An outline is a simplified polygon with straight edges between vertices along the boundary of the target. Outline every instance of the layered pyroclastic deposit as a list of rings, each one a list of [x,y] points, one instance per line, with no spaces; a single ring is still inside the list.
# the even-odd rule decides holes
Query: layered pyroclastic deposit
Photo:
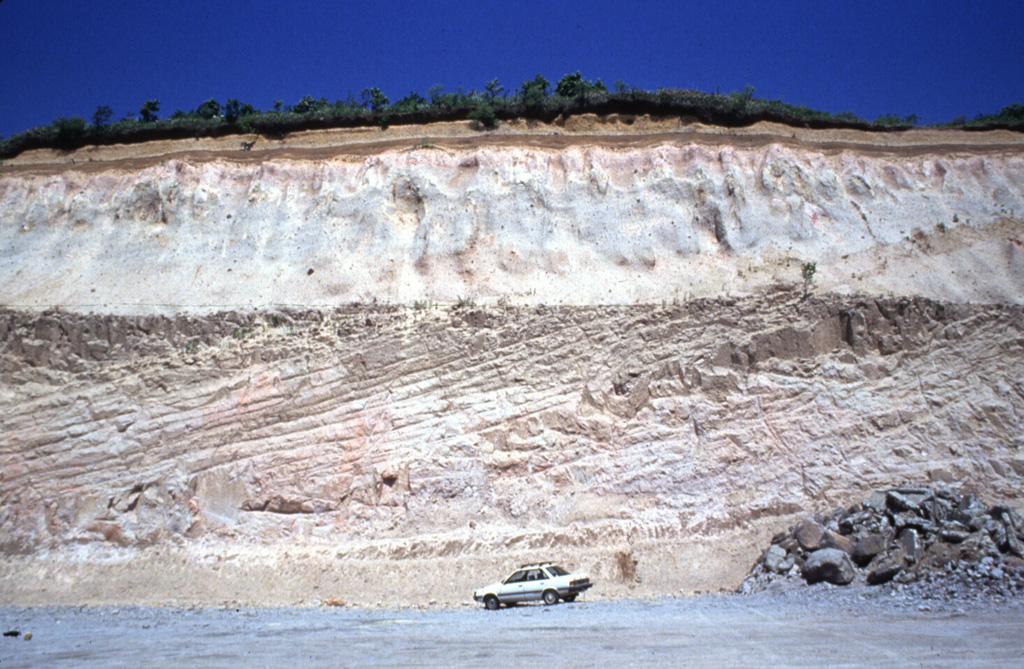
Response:
[[[258,144],[251,152],[215,145],[91,149],[64,156],[26,155],[0,174],[0,426],[0,573],[5,602],[232,601],[464,601],[473,582],[494,577],[518,560],[554,558],[588,570],[600,582],[594,594],[658,594],[736,586],[772,531],[804,514],[857,499],[899,481],[939,482],[1017,504],[1024,475],[1024,228],[1024,141],[1014,135],[923,132],[888,137],[763,127],[729,132],[608,123],[513,129],[488,136],[424,130],[421,138],[333,134]],[[815,263],[814,283],[799,285],[803,263]]]
[[[1024,209],[1024,140],[1010,132],[997,133],[1004,143],[959,144],[971,134],[923,132],[917,142],[851,143],[848,136],[804,132],[800,138],[748,132],[732,135],[693,131],[634,135],[510,134],[491,138],[382,141],[377,152],[363,141],[333,147],[187,152],[188,141],[168,146],[166,156],[106,161],[101,150],[79,152],[68,165],[28,164],[5,168],[0,184],[1,303],[26,308],[60,307],[124,313],[304,304],[325,307],[351,302],[454,301],[463,296],[554,304],[619,304],[750,293],[772,283],[799,280],[802,262],[816,262],[820,289],[839,292],[923,296],[944,300],[1020,303],[1024,294],[1024,264],[1020,224]]]

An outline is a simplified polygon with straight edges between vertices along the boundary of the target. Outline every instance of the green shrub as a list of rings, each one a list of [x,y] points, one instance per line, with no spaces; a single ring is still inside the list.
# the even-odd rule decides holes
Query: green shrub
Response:
[[[221,114],[221,106],[217,101],[211,98],[202,103],[195,111],[196,115],[204,119],[209,120]]]
[[[804,284],[804,295],[805,297],[809,294],[810,287],[813,283],[816,272],[816,263],[812,262],[806,262],[802,264],[801,273]]]
[[[371,110],[376,111],[381,110],[389,105],[389,101],[379,88],[374,87],[365,89],[360,93],[364,108],[368,106]]]
[[[566,74],[557,82],[555,90],[556,95],[567,98],[571,98],[582,97],[587,91],[587,83],[582,77],[578,70],[575,74]]]
[[[755,90],[753,86],[748,85],[739,91],[732,92],[728,96],[734,109],[741,112],[747,110],[753,99],[753,94]]]
[[[160,102],[157,100],[146,100],[141,107],[139,111],[139,114],[143,123],[150,123],[154,122],[158,119],[157,114],[159,110]]]
[[[534,79],[523,82],[520,87],[520,98],[524,106],[528,109],[535,109],[542,106],[548,96],[548,90],[551,83],[540,74],[537,74]]]
[[[900,116],[892,113],[880,116],[872,123],[875,125],[890,127],[900,127],[913,126],[917,124],[918,118],[914,113],[906,116]]]
[[[224,109],[224,119],[226,123],[233,124],[237,119],[239,115],[240,104],[237,99],[228,99],[225,104]]]
[[[391,106],[392,110],[397,112],[406,111],[416,111],[420,109],[426,108],[428,104],[427,100],[415,92],[411,92],[408,96],[399,100]]]
[[[497,97],[501,93],[504,91],[504,87],[500,84],[498,79],[495,78],[485,84],[485,90],[489,99],[493,102]]]
[[[107,105],[97,106],[92,116],[92,125],[97,128],[101,128],[109,124],[113,114],[112,109]]]
[[[61,117],[53,121],[52,126],[55,131],[55,142],[57,147],[63,149],[73,149],[80,146],[85,135],[87,124],[85,120],[80,117],[75,116],[71,117]]]
[[[469,117],[474,123],[478,127],[489,129],[496,127],[497,123],[497,117],[494,109],[489,102],[485,101],[480,103],[469,113]]]

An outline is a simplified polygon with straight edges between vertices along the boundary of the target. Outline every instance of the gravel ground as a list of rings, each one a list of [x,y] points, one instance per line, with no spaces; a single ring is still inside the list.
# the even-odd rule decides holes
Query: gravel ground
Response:
[[[301,608],[189,609],[141,607],[39,608],[0,608],[3,630],[19,630],[21,637],[0,637],[0,667],[125,666],[153,665],[240,666],[462,666],[486,663],[574,666],[616,665],[633,666],[1019,666],[1024,660],[1024,599],[939,602],[887,588],[817,586],[812,590],[783,586],[752,595],[708,595],[690,598],[523,606],[490,613],[479,608],[420,610]]]

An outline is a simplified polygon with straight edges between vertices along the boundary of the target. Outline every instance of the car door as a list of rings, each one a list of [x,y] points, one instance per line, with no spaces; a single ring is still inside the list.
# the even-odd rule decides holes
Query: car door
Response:
[[[521,598],[517,601],[532,601],[539,600],[542,596],[545,584],[546,576],[541,569],[531,569],[527,571],[521,592]]]
[[[523,601],[524,594],[524,590],[526,583],[527,570],[519,570],[510,575],[503,583],[498,595],[500,600],[504,602],[518,602]]]
[[[535,583],[536,591],[536,599],[541,599],[545,590],[549,589],[555,589],[552,579],[545,569],[538,569],[538,577]]]

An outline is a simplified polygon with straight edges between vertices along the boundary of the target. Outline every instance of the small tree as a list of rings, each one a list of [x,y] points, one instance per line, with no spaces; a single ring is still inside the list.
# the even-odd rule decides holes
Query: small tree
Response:
[[[71,117],[61,117],[53,121],[52,125],[56,130],[56,141],[58,148],[67,149],[77,148],[85,134],[87,125],[85,120],[80,117],[75,116]]]
[[[755,90],[753,86],[748,85],[739,91],[730,93],[729,98],[731,101],[734,109],[740,111],[745,111],[752,100]]]
[[[596,82],[588,82],[581,75],[578,70],[576,73],[563,76],[556,85],[556,95],[567,98],[574,99],[583,99],[588,93],[597,91],[607,93],[607,89],[599,78]]]
[[[92,125],[98,128],[108,125],[112,117],[112,109],[107,105],[101,105],[97,107],[92,116]]]
[[[221,106],[216,100],[211,98],[201,104],[196,110],[197,115],[206,120],[209,120],[221,114]]]
[[[996,117],[997,121],[1015,125],[1019,125],[1024,123],[1024,105],[1017,103],[1005,106]]]
[[[147,123],[153,122],[158,119],[157,114],[159,110],[160,102],[157,100],[146,100],[140,108],[139,112],[142,122]]]
[[[493,107],[487,100],[481,102],[469,113],[469,117],[477,126],[489,129],[494,128],[497,124],[497,119],[495,111]]]
[[[543,104],[548,95],[548,90],[550,86],[550,82],[544,78],[541,74],[537,74],[534,79],[523,82],[520,87],[522,103],[528,108],[538,108]]]
[[[224,118],[227,123],[234,123],[238,118],[240,110],[240,102],[236,99],[228,99],[224,106]]]
[[[562,77],[556,85],[555,93],[559,96],[569,98],[575,98],[583,95],[586,91],[586,83],[583,79],[579,71],[574,74],[567,74]]]
[[[303,114],[307,113],[313,109],[315,105],[315,101],[312,97],[307,95],[302,97],[297,103],[291,106],[291,112],[297,114]]]
[[[364,89],[361,94],[362,103],[364,107],[369,106],[373,111],[377,111],[389,105],[388,99],[378,87]]]
[[[816,263],[812,262],[806,262],[802,264],[801,272],[804,284],[804,296],[805,298],[809,295],[810,288],[813,283],[816,272]]]
[[[410,94],[404,98],[398,100],[392,107],[394,111],[414,111],[426,107],[427,101],[416,92],[410,92]]]
[[[500,94],[504,91],[504,87],[500,84],[498,79],[496,78],[485,84],[485,88],[488,98],[492,101]]]

